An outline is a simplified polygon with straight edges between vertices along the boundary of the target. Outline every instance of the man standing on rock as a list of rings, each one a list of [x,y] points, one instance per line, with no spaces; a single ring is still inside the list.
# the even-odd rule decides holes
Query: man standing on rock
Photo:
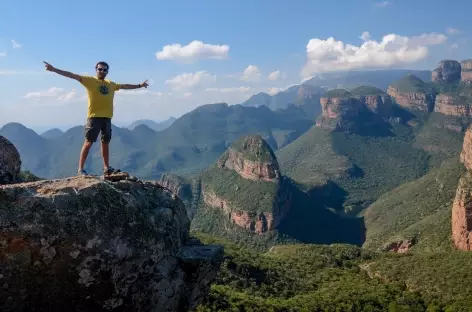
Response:
[[[81,150],[79,162],[78,175],[86,175],[87,173],[84,169],[84,165],[90,149],[98,137],[101,132],[101,151],[104,165],[103,174],[108,175],[114,173],[120,172],[120,170],[114,168],[109,165],[109,143],[111,140],[111,120],[113,116],[113,101],[115,91],[122,89],[136,89],[148,86],[147,80],[140,84],[135,85],[131,84],[118,84],[105,78],[109,70],[109,65],[105,62],[98,62],[95,67],[96,71],[96,77],[90,76],[83,76],[58,69],[48,63],[43,61],[47,70],[78,81],[87,89],[88,97],[88,110],[87,119],[85,127],[85,140]]]

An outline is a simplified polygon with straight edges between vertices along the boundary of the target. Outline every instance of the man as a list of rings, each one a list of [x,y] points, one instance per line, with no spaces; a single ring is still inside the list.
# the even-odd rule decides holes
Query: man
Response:
[[[103,170],[104,176],[121,171],[114,168],[109,165],[109,145],[111,138],[111,120],[113,116],[113,100],[115,91],[122,89],[136,89],[148,86],[147,80],[139,85],[125,84],[118,84],[105,78],[109,70],[109,65],[105,62],[98,62],[95,67],[96,71],[96,77],[90,76],[83,76],[58,69],[48,63],[43,61],[45,65],[45,69],[66,77],[77,80],[86,88],[88,95],[88,110],[87,119],[85,127],[85,140],[80,153],[78,175],[86,175],[87,173],[84,169],[84,165],[90,149],[98,137],[101,132],[101,150],[103,161]]]

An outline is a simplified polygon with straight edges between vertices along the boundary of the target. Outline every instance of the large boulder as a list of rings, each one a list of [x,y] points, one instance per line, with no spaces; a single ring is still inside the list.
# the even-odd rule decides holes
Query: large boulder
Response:
[[[16,148],[9,140],[2,136],[0,136],[0,184],[6,184],[18,182],[20,178],[21,160],[19,152]]]
[[[182,202],[176,195],[154,182],[122,180],[113,182],[93,177],[74,177],[64,179],[5,185],[0,186],[0,279],[2,287],[0,294],[0,311],[186,311],[194,308],[205,296],[222,260],[222,246],[206,246],[189,237],[189,220]]]
[[[461,65],[458,61],[454,60],[442,60],[439,64],[437,68],[432,72],[432,81],[440,83],[450,83],[462,80],[461,79]]]

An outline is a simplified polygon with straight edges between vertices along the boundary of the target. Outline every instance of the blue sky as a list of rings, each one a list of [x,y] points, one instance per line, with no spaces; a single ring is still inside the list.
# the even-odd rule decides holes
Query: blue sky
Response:
[[[0,0],[0,80],[2,96],[0,100],[0,125],[12,121],[20,122],[34,129],[43,129],[55,126],[66,127],[84,123],[86,110],[85,92],[80,84],[44,70],[42,61],[46,60],[58,68],[79,73],[94,74],[94,64],[103,59],[111,65],[109,79],[123,83],[138,83],[150,78],[151,86],[146,90],[117,92],[114,122],[120,124],[143,118],[162,120],[172,116],[179,116],[201,104],[217,102],[239,103],[251,95],[260,91],[275,92],[320,72],[347,69],[380,68],[390,67],[432,69],[440,59],[450,58],[459,60],[471,58],[469,37],[472,29],[468,20],[472,3],[466,0],[448,1],[399,0],[381,1],[359,0],[333,0],[329,1],[301,0],[282,1],[250,0],[233,1],[215,0],[159,1],[85,0],[77,2],[59,0],[37,1]],[[396,34],[387,38],[389,45],[382,45],[383,35]],[[179,44],[171,53],[163,47]]]

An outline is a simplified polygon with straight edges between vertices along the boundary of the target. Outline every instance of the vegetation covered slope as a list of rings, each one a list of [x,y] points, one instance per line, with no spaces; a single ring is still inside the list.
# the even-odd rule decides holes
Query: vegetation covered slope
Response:
[[[425,82],[418,77],[412,74],[408,74],[402,78],[392,83],[391,86],[398,89],[398,92],[405,93],[433,93],[434,91],[431,84]]]
[[[368,248],[378,248],[388,243],[406,239],[415,241],[411,251],[431,251],[450,250],[452,247],[450,239],[451,235],[451,209],[459,178],[465,170],[462,164],[458,162],[457,157],[443,163],[441,167],[434,169],[423,177],[402,185],[383,195],[363,212],[365,222],[367,230],[366,241],[363,245]]]
[[[469,273],[472,268],[472,253],[445,253],[417,255],[396,255],[375,253],[348,245],[289,245],[273,247],[269,252],[259,253],[217,237],[199,233],[195,233],[203,242],[221,244],[225,245],[225,259],[216,281],[212,286],[210,295],[196,311],[324,311],[449,311],[467,311],[471,304],[472,290],[469,281]]]
[[[274,149],[289,143],[308,129],[314,122],[301,109],[294,107],[275,112],[264,106],[259,108],[222,104],[202,105],[179,118],[164,130],[157,132],[144,125],[140,125],[131,130],[125,128],[113,127],[113,137],[110,149],[110,160],[112,165],[142,178],[159,178],[163,172],[174,172],[187,175],[201,171],[211,165],[237,137],[251,133],[257,133],[263,136]],[[76,174],[79,152],[84,140],[82,126],[73,127],[60,136],[52,139],[46,139],[20,124],[12,123],[0,128],[0,134],[12,141],[20,152],[25,168],[40,176],[47,178],[58,178]],[[99,144],[94,144],[86,164],[88,172],[101,174],[102,163]]]

